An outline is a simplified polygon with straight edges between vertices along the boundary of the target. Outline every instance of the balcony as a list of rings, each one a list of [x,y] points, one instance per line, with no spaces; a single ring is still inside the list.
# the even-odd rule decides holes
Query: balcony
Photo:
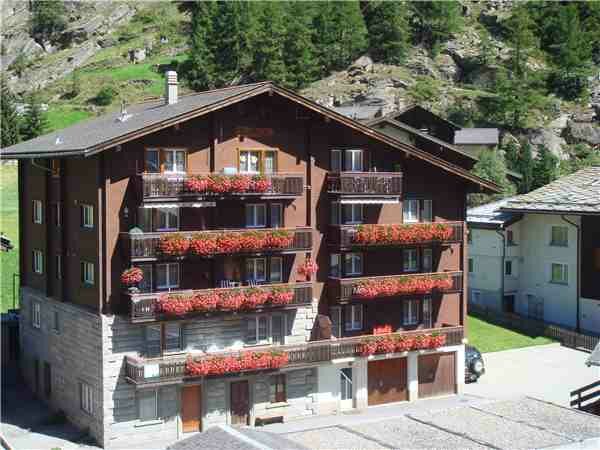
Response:
[[[171,239],[176,240],[184,240],[187,250],[183,253],[176,256],[194,256],[209,257],[217,255],[234,254],[247,254],[292,253],[312,250],[312,228],[302,228],[287,228],[228,230],[210,230],[194,232],[160,232],[132,234],[128,233],[121,233],[122,247],[126,258],[139,261],[150,260],[173,256],[166,252],[162,243]],[[201,248],[193,245],[194,240],[206,243]],[[220,240],[224,238],[228,239],[228,246],[220,245]],[[240,245],[232,245],[232,238],[236,241]]]
[[[462,291],[463,277],[463,272],[458,271],[452,272],[425,273],[384,276],[371,276],[351,278],[337,278],[331,277],[328,282],[328,296],[331,302],[345,303],[351,300],[368,300],[376,298],[422,295],[438,292],[449,293]]]
[[[285,356],[284,367],[294,367],[309,366],[342,358],[365,356],[364,345],[368,342],[382,338],[391,340],[413,338],[425,335],[434,335],[443,336],[444,346],[461,345],[464,337],[464,330],[462,326],[455,326],[417,331],[406,331],[375,336],[368,335],[325,341],[318,341],[310,342],[300,345],[288,345],[267,347],[254,353],[276,353]],[[167,384],[180,383],[183,379],[198,377],[189,374],[186,357],[145,359],[125,356],[125,369],[127,381],[134,384]],[[236,358],[245,352],[234,351],[228,352],[205,354],[200,356],[190,357],[196,363],[216,358],[222,359],[229,358]],[[243,369],[234,369],[230,372],[222,373],[218,375],[248,371],[267,370],[278,370],[266,365],[261,368]]]
[[[231,198],[281,198],[302,196],[304,192],[304,177],[301,173],[288,174],[284,173],[255,175],[245,174],[149,174],[141,174],[139,179],[143,201],[163,200],[193,200]]]
[[[331,225],[328,234],[328,241],[331,246],[342,249],[361,248],[368,248],[397,247],[407,245],[449,244],[463,241],[463,222],[434,222],[430,223],[398,224]]]
[[[310,305],[313,299],[313,289],[310,281],[301,283],[286,283],[241,287],[148,293],[127,294],[130,298],[130,323],[139,323],[198,316],[205,316],[217,313],[225,314],[235,312],[256,312],[275,309],[287,309]],[[274,293],[279,295],[275,298],[270,298]],[[163,304],[160,297],[165,299]]]
[[[363,196],[386,196],[399,197],[402,193],[402,173],[398,172],[341,172],[339,173],[329,173],[327,176],[327,187],[328,193],[337,195],[358,197]]]

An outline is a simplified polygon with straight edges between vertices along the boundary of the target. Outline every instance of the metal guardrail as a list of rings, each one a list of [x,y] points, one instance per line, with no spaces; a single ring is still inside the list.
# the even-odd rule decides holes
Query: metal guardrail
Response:
[[[575,390],[570,393],[570,406],[583,411],[595,413],[600,413],[600,380]]]

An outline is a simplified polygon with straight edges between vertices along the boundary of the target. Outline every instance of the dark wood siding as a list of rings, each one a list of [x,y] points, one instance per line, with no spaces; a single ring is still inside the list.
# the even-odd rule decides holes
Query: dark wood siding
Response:
[[[420,355],[418,363],[419,398],[425,398],[452,394],[456,392],[456,353],[445,353],[443,354],[438,354]]]
[[[600,300],[600,283],[597,282],[600,275],[600,218],[593,216],[582,216],[581,231],[581,254],[580,259],[581,281],[581,297]]]
[[[407,358],[397,358],[388,360],[370,361],[368,364],[368,406],[408,400],[407,379]]]

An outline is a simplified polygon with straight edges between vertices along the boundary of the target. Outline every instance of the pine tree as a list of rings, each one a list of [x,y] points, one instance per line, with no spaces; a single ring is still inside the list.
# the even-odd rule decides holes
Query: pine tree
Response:
[[[256,28],[255,33],[252,39],[254,55],[254,73],[257,81],[266,80],[270,80],[277,83],[285,83],[286,71],[283,50],[284,50],[285,30],[283,7],[281,3],[273,2],[261,2],[257,11]]]
[[[413,11],[412,22],[414,32],[418,42],[425,45],[436,53],[439,44],[450,39],[453,34],[460,31],[463,23],[461,15],[462,11],[462,7],[458,2],[454,1],[425,1],[411,2],[411,6]]]
[[[249,3],[237,1],[218,1],[215,6],[212,29],[209,35],[209,42],[212,47],[212,51],[216,67],[215,82],[218,87],[229,85],[234,79],[247,70],[252,58],[250,53],[249,42],[250,7]]]
[[[216,75],[217,71],[214,58],[213,52],[210,46],[210,40],[213,34],[213,29],[212,25],[215,7],[215,2],[196,1],[191,7],[191,36],[190,49],[188,55],[188,59],[185,64],[185,75],[188,80],[191,87],[196,90],[205,90],[214,88],[216,83]]]
[[[287,73],[286,86],[296,89],[302,88],[312,81],[316,80],[317,69],[317,65],[311,25],[313,13],[310,3],[304,2],[290,2],[287,11],[286,22],[288,23],[284,46],[284,57]]]
[[[20,123],[21,121],[16,111],[15,104],[14,106],[15,99],[7,84],[5,77],[1,75],[0,79],[1,89],[1,115],[0,119],[1,125],[1,137],[0,147],[4,148],[19,142],[21,140],[20,131]]]
[[[65,29],[67,24],[65,18],[66,12],[65,3],[61,0],[38,0],[31,2],[31,33],[34,37],[39,35],[44,40]]]
[[[528,142],[522,142],[520,154],[514,170],[522,176],[522,178],[518,185],[518,193],[523,194],[529,192],[533,189],[533,181],[535,166],[535,162],[533,158],[531,146]]]
[[[494,194],[490,195],[484,194],[472,194],[469,198],[470,205],[474,206],[482,204],[502,198],[514,195],[516,192],[515,186],[507,179],[507,167],[503,156],[501,152],[495,150],[493,151],[486,151],[481,153],[478,161],[472,169],[472,173],[482,178],[492,182],[501,187],[502,191],[500,194]]]
[[[560,41],[554,43],[553,47],[555,56],[555,62],[561,67],[569,72],[582,67],[588,64],[591,58],[591,42],[589,41],[587,33],[582,32],[577,6],[571,3],[560,9],[557,25],[559,29],[560,37]]]
[[[34,91],[28,98],[28,107],[25,112],[22,123],[21,134],[25,140],[33,139],[44,134],[48,127],[48,121],[45,112],[42,110],[40,98],[38,93]]]
[[[538,153],[534,162],[533,189],[536,189],[550,183],[558,178],[559,172],[559,161],[557,157],[547,149],[547,147],[540,145],[538,148]]]
[[[367,2],[364,11],[364,15],[366,26],[368,30],[369,48],[371,54],[375,60],[391,64],[397,64],[401,63],[408,49],[408,43],[410,35],[409,27],[407,19],[407,6],[404,2],[372,0]]]
[[[529,10],[524,6],[517,6],[513,11],[512,16],[508,19],[506,24],[509,34],[509,40],[513,46],[512,53],[513,70],[516,76],[520,78],[524,78],[527,70],[526,65],[527,59],[531,50],[538,46],[538,41],[534,33],[534,28],[535,24],[529,14]]]

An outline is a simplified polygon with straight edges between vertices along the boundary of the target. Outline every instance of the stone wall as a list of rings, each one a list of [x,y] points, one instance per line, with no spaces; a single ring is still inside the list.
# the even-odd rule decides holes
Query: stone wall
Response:
[[[101,446],[103,442],[103,399],[102,393],[101,317],[79,306],[53,300],[34,290],[24,287],[21,290],[20,313],[20,340],[22,356],[21,365],[24,378],[27,384],[36,392],[34,366],[35,359],[39,360],[37,397],[46,401],[52,409],[63,411],[71,422],[83,430],[88,430]],[[92,387],[92,414],[82,411],[80,401],[80,386],[82,382]],[[40,329],[32,327],[32,302],[40,302],[41,324]],[[45,395],[44,364],[49,362],[51,369],[51,393],[49,398]],[[58,318],[58,330],[55,329],[55,312]]]

